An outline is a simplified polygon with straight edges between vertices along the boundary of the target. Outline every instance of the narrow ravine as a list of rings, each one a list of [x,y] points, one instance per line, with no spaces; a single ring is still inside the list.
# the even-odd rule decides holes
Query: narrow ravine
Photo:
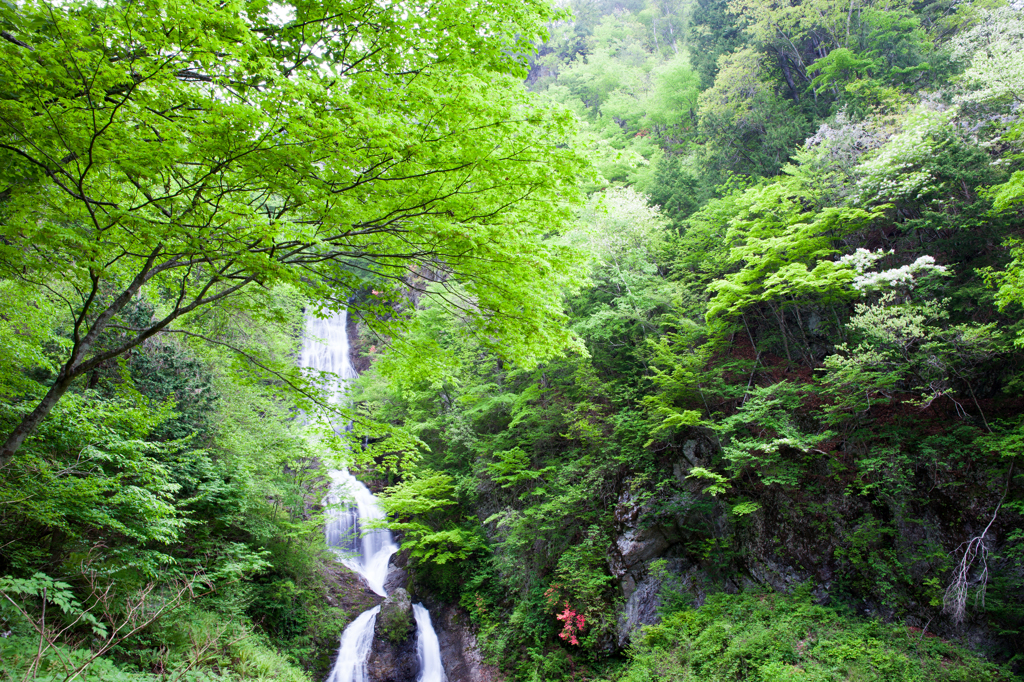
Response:
[[[324,501],[329,507],[330,519],[325,527],[326,543],[337,552],[342,563],[361,576],[372,591],[381,596],[387,596],[384,586],[391,557],[399,548],[388,529],[363,530],[367,522],[385,518],[372,492],[346,470],[330,470],[331,488]],[[330,400],[337,402],[344,399],[345,384],[358,375],[351,362],[347,330],[347,313],[343,311],[329,319],[308,318],[301,360],[302,366],[333,373],[338,378]],[[337,659],[327,682],[370,682],[366,664],[373,642],[375,622],[380,605],[361,613],[342,633]],[[433,628],[428,611],[420,604],[415,604],[413,608],[417,631],[416,651],[419,664],[418,682],[446,682],[437,635]]]

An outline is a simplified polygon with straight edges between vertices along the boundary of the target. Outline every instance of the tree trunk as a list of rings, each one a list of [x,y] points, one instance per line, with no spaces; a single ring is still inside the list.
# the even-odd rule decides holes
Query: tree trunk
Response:
[[[37,406],[23,418],[16,428],[9,434],[0,452],[0,467],[6,467],[24,442],[38,427],[49,414],[77,377],[94,369],[104,358],[96,357],[86,360],[86,355],[90,352],[100,335],[116,315],[137,295],[141,288],[158,270],[154,270],[154,263],[164,247],[161,243],[152,251],[143,267],[121,294],[106,308],[97,317],[83,337],[79,337],[79,332],[86,319],[98,291],[99,275],[92,274],[93,288],[75,322],[75,342],[70,356],[51,387]],[[136,341],[124,346],[111,357],[127,350],[162,328],[159,324],[137,337]],[[164,325],[179,314],[176,309],[169,318],[165,318]]]
[[[788,339],[784,317],[784,310],[781,305],[775,311],[783,344],[784,350],[788,361],[791,365],[793,362],[789,346]]]
[[[791,74],[788,57],[781,49],[778,53],[779,62],[786,81],[791,91],[795,103],[799,104],[799,94],[795,86],[794,80]]]
[[[9,435],[0,451],[0,467],[6,467],[12,460],[15,453],[29,436],[33,433],[52,410],[59,400],[66,393],[76,375],[65,368],[40,402],[32,411],[26,415],[15,429]]]

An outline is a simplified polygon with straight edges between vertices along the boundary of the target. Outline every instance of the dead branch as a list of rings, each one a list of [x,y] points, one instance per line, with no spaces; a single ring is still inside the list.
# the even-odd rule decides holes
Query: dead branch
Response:
[[[981,570],[977,580],[976,604],[979,600],[983,608],[988,579],[988,549],[985,543],[986,536],[997,518],[1000,509],[1007,496],[1013,475],[1013,464],[1011,463],[1005,490],[991,518],[982,533],[961,544],[954,552],[963,548],[963,555],[953,572],[952,579],[944,595],[943,602],[943,612],[950,615],[955,623],[959,624],[965,620],[968,595],[972,583],[971,574],[975,561],[980,562]]]

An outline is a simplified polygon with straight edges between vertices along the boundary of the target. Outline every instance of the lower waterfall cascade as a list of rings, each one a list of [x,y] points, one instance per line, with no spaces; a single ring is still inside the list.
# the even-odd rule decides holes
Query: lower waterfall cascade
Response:
[[[421,603],[413,604],[414,615],[417,627],[417,655],[420,665],[420,671],[417,682],[447,682],[440,655],[440,647],[437,635],[433,628],[428,610]]]
[[[329,507],[329,519],[325,526],[326,543],[339,553],[342,563],[361,576],[372,591],[381,596],[388,596],[384,587],[390,558],[399,548],[388,529],[365,530],[365,523],[385,518],[372,492],[346,470],[328,470],[332,485],[324,501]],[[332,402],[344,400],[345,384],[358,375],[351,363],[347,329],[347,310],[328,318],[307,317],[301,361],[303,367],[332,373],[339,379],[332,392]],[[369,682],[367,663],[373,641],[375,621],[381,606],[376,606],[360,614],[342,633],[335,666],[325,682]],[[417,629],[416,651],[419,664],[418,682],[447,682],[441,659],[439,641],[426,608],[419,604],[413,604],[413,611]]]
[[[376,617],[380,610],[379,605],[360,614],[342,633],[339,649],[335,665],[326,682],[368,682],[366,663],[372,644]]]

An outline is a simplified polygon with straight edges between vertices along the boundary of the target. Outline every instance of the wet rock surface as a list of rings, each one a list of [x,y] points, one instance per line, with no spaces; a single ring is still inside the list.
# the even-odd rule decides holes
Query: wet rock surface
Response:
[[[328,561],[321,564],[318,569],[318,587],[325,605],[324,614],[332,626],[319,629],[313,640],[309,658],[303,661],[305,667],[315,679],[325,679],[333,668],[338,652],[338,640],[344,628],[361,613],[379,604],[382,598],[371,591],[362,578],[337,562]]]
[[[391,564],[389,567],[388,573],[384,583],[384,589],[389,595],[399,589],[404,589],[408,587],[408,574],[405,569]]]
[[[375,637],[367,663],[367,671],[369,682],[416,682],[420,667],[416,653],[416,643],[414,635],[403,642],[397,644]]]

